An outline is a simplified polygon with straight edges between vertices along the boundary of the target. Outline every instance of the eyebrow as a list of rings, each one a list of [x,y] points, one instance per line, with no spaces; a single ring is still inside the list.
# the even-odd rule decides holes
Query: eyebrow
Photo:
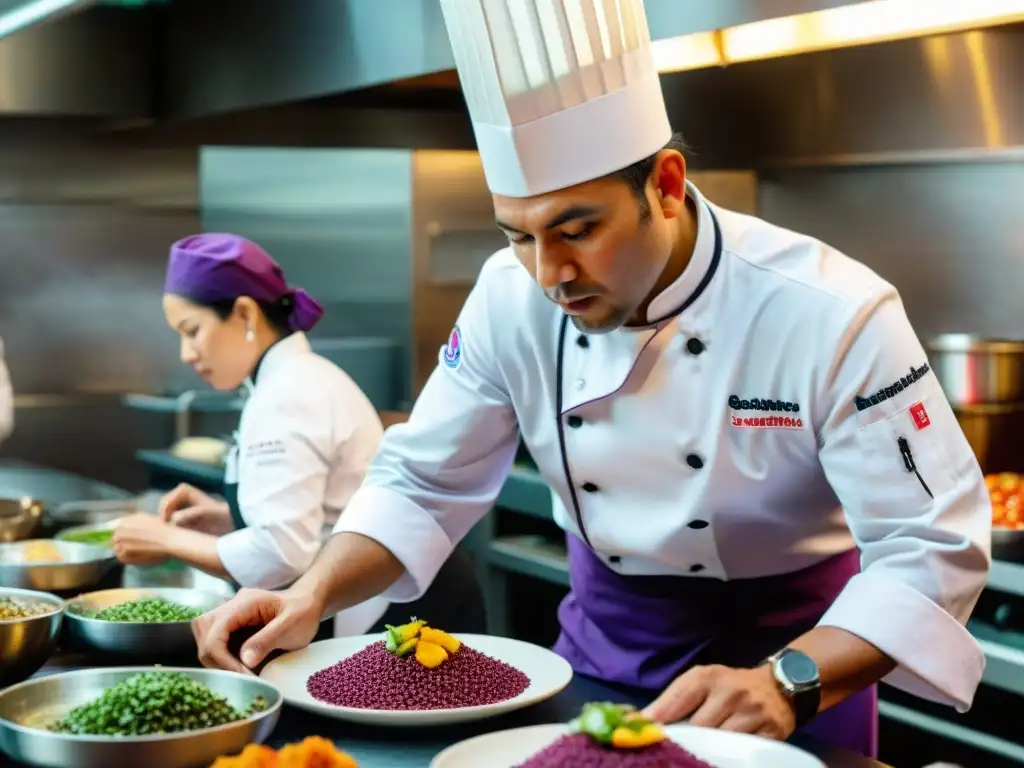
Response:
[[[603,207],[597,206],[574,205],[561,212],[546,222],[543,228],[546,230],[550,230],[574,220],[589,217],[602,212]],[[496,225],[500,228],[509,231],[525,235],[529,233],[505,223],[496,218]]]

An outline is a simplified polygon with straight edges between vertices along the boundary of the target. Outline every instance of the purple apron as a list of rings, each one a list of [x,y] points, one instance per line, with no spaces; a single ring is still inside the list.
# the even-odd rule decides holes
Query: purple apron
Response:
[[[752,667],[814,627],[851,577],[859,572],[859,554],[855,549],[794,573],[762,578],[721,581],[716,579],[661,576],[623,576],[614,572],[574,535],[568,533],[571,591],[559,608],[561,633],[554,650],[569,662],[576,672],[612,683],[649,691],[652,699],[680,674],[693,665],[720,664],[736,667]],[[877,687],[872,687],[825,711],[801,731],[823,742],[873,757],[877,756]]]

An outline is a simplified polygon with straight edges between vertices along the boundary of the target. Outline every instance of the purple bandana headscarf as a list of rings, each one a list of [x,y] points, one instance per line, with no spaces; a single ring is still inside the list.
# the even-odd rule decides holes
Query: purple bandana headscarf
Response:
[[[269,304],[280,301],[290,302],[292,308],[288,324],[293,330],[307,331],[313,328],[323,315],[323,309],[318,302],[301,288],[290,288],[285,281],[282,269],[261,247],[250,241],[233,234],[210,233],[191,236],[177,242],[171,246],[164,292],[201,302],[214,302],[232,300],[245,295],[260,303]]]

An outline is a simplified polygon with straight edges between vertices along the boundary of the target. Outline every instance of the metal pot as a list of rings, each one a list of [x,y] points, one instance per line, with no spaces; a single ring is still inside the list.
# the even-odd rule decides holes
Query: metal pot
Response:
[[[925,345],[931,365],[948,399],[954,406],[965,405],[1024,403],[1024,341],[988,340],[966,334],[944,334],[929,340]]]
[[[1024,433],[1024,404],[1008,405],[979,405],[954,407],[955,415],[984,472],[988,474],[1002,472],[1018,472],[1024,469],[1020,446],[1020,435]]]

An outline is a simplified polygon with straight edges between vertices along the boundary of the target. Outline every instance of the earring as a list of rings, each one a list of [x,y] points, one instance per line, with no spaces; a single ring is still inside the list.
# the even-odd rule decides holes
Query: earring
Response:
[[[246,341],[250,343],[254,341],[255,335],[251,328],[247,330],[245,337]]]

